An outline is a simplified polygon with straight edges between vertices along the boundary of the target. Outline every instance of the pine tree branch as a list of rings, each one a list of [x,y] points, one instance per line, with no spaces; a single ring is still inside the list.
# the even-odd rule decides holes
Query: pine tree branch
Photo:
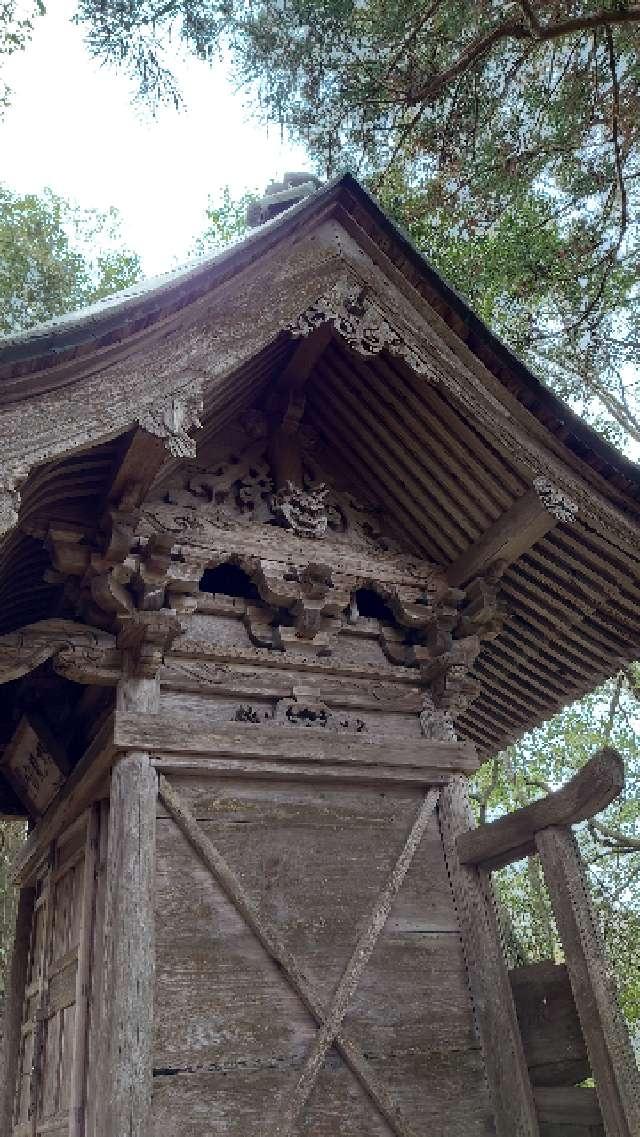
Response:
[[[477,62],[487,56],[496,44],[506,40],[530,40],[542,43],[564,38],[571,35],[600,28],[607,28],[640,22],[640,7],[606,10],[589,15],[580,16],[547,25],[540,24],[530,4],[526,4],[527,23],[517,19],[504,21],[471,42],[448,68],[429,77],[415,89],[408,92],[406,102],[410,105],[434,99],[457,77],[467,71]],[[532,13],[535,23],[531,20]]]

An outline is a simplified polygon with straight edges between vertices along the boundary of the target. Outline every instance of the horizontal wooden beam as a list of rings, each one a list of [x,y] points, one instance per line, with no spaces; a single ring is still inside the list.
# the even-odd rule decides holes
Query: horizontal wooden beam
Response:
[[[256,761],[303,761],[347,766],[355,764],[374,768],[380,766],[469,773],[478,768],[474,745],[467,742],[443,742],[424,739],[412,740],[394,740],[379,734],[371,736],[304,727],[230,723],[207,729],[160,714],[119,714],[116,718],[114,742],[117,749],[141,749],[158,756],[174,754],[187,756],[198,755],[214,758],[250,759]]]
[[[498,562],[508,566],[516,560],[563,520],[567,520],[576,511],[572,504],[543,479],[537,479],[537,484],[520,498],[503,514],[464,552],[446,568],[447,581],[453,587],[457,587],[489,569]]]
[[[463,864],[474,864],[487,870],[497,869],[535,852],[535,833],[552,826],[567,826],[594,816],[618,796],[624,786],[624,764],[618,752],[612,748],[603,748],[562,788],[529,805],[488,824],[472,829],[458,837],[458,855]]]
[[[438,767],[407,767],[378,764],[374,766],[355,763],[345,764],[313,761],[299,762],[225,757],[215,758],[170,756],[152,759],[152,765],[161,773],[173,776],[219,777],[268,781],[291,780],[304,783],[357,783],[369,786],[385,784],[431,786],[444,786],[450,781],[451,772]]]

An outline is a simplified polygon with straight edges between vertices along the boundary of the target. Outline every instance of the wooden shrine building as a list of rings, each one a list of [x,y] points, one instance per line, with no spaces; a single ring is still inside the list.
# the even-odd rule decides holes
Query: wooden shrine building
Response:
[[[263,200],[251,236],[219,255],[4,343],[0,356],[0,814],[28,817],[31,830],[14,870],[22,892],[6,1002],[0,1115],[4,1137],[640,1137],[638,1075],[570,827],[605,806],[623,787],[618,754],[602,751],[567,787],[504,820],[474,829],[465,782],[483,761],[640,654],[640,473],[537,381],[444,283],[350,175],[321,187],[301,186],[295,176]],[[492,896],[491,869],[536,853],[545,873],[567,961],[508,971]]]

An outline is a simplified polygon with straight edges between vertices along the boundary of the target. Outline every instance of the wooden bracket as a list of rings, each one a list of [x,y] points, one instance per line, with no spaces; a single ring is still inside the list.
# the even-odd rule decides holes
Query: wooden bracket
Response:
[[[529,805],[495,821],[468,831],[457,838],[457,852],[462,864],[474,864],[487,870],[497,869],[536,852],[535,834],[551,826],[567,826],[592,817],[603,809],[620,794],[624,784],[624,764],[618,752],[612,748],[603,748],[562,788]]]

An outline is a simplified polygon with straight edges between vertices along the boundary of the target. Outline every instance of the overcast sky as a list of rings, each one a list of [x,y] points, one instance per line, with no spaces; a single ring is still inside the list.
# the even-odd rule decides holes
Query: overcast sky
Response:
[[[71,23],[74,0],[52,0],[48,14],[37,22],[33,41],[24,53],[12,57],[3,71],[13,90],[12,104],[0,126],[0,180],[18,192],[38,192],[46,186],[86,207],[116,207],[121,211],[125,241],[142,256],[145,274],[161,271],[184,259],[195,236],[203,229],[206,198],[228,184],[235,195],[248,188],[263,190],[268,182],[288,169],[310,168],[303,151],[282,141],[279,130],[258,125],[220,66],[210,67],[191,58],[178,61],[176,69],[188,108],[182,112],[166,109],[155,119],[131,103],[132,88],[124,77],[93,62],[84,47],[81,30]]]

